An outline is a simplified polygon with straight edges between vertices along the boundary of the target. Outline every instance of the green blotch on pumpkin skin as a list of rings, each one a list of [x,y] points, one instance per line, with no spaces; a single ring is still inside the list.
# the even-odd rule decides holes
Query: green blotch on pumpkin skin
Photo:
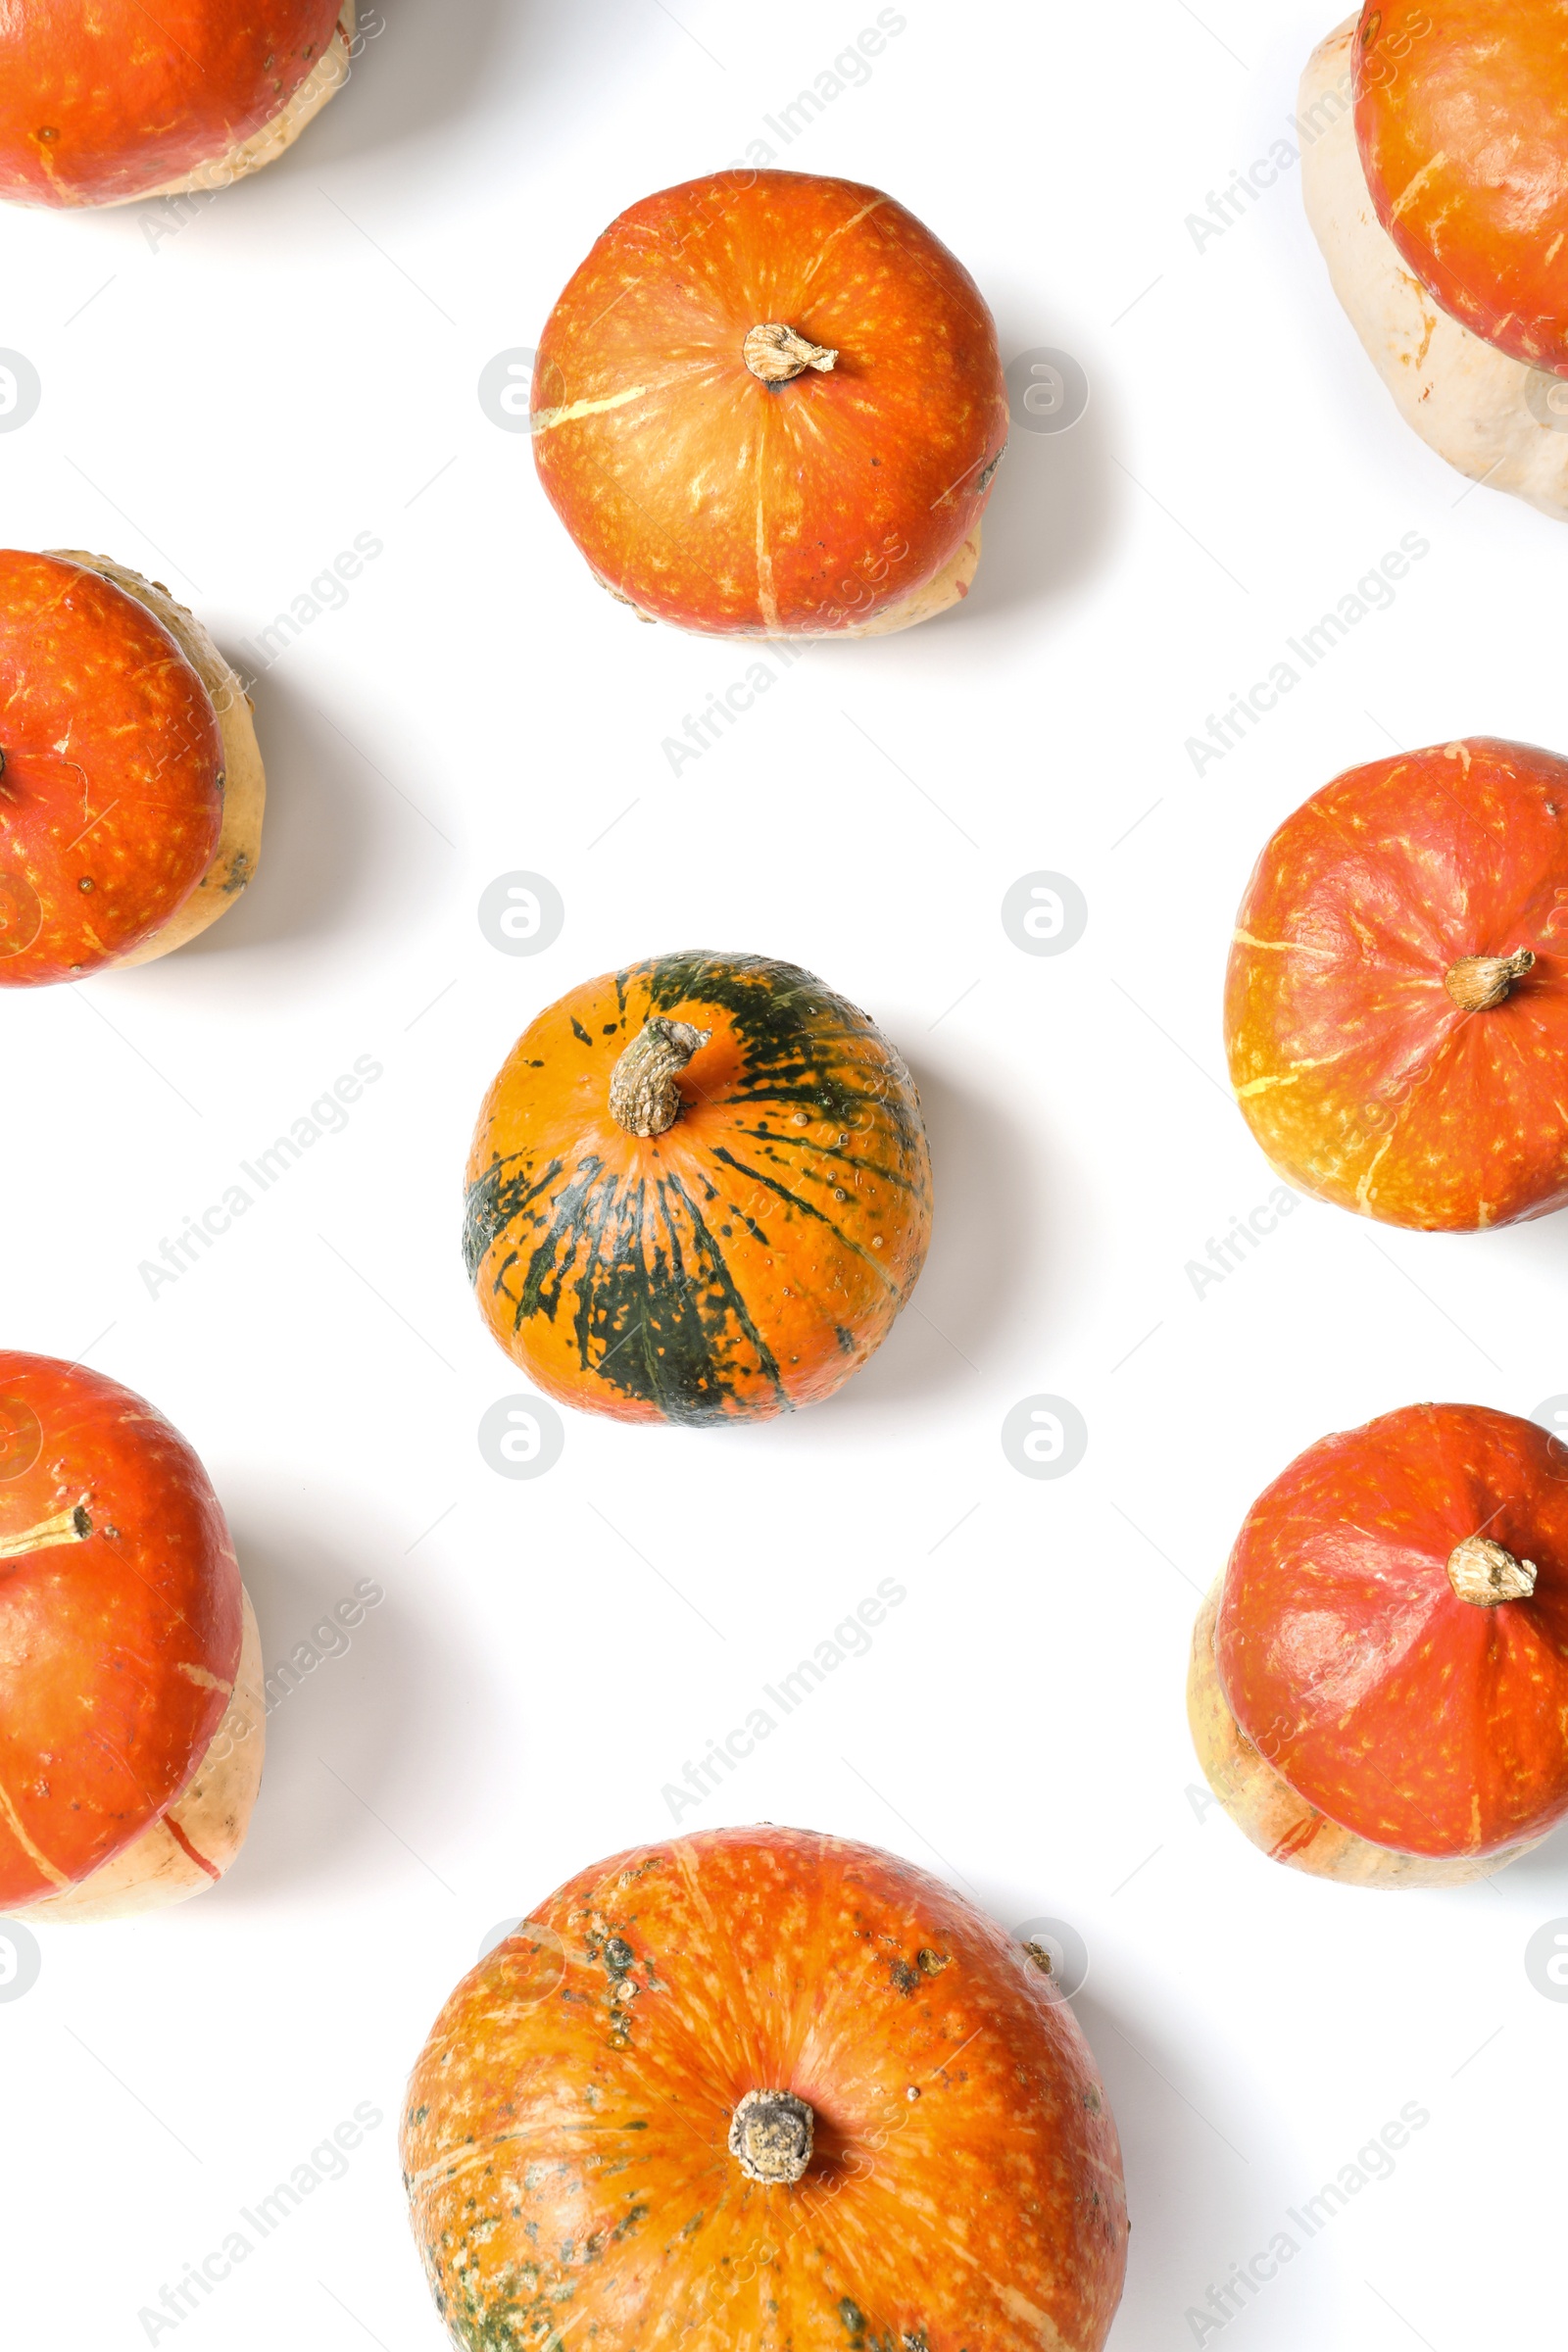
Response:
[[[540,1310],[553,1318],[572,1275],[578,1291],[574,1326],[580,1363],[621,1394],[648,1401],[671,1422],[695,1426],[729,1418],[736,1387],[743,1381],[762,1381],[781,1407],[786,1402],[778,1367],[760,1335],[697,1206],[677,1176],[621,1188],[609,1176],[600,1185],[597,1162],[590,1178],[567,1187],[558,1200],[550,1237],[534,1250],[517,1298],[516,1325]],[[579,1244],[585,1260],[577,1271]]]

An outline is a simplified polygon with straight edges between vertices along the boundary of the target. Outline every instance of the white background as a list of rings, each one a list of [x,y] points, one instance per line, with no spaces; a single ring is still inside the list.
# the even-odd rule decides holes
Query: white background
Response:
[[[1223,1088],[1218,1001],[1232,911],[1266,834],[1343,765],[1487,730],[1565,749],[1561,527],[1451,473],[1403,427],[1333,301],[1291,170],[1248,217],[1199,249],[1184,219],[1283,134],[1301,64],[1332,20],[1301,0],[973,7],[915,0],[872,72],[785,151],[761,127],[876,18],[871,0],[748,11],[708,0],[389,0],[347,88],[285,160],[178,226],[148,211],[0,219],[1,338],[38,368],[42,405],[0,448],[7,537],[106,551],[171,584],[234,654],[363,531],[385,551],[256,687],[271,795],[260,881],[202,944],[145,971],[0,1001],[7,1107],[4,1341],[93,1364],[152,1397],[197,1445],[226,1504],[272,1665],[367,1575],[386,1599],[271,1717],[268,1772],[247,1851],[215,1892],[146,1924],[45,1932],[38,1984],[0,2012],[6,2341],[134,2348],[139,2314],[364,2100],[385,2115],[363,2148],[174,2332],[181,2347],[434,2350],[443,2341],[407,2231],[393,2141],[402,2082],[439,2004],[490,1931],[590,1861],[671,1828],[663,1788],[890,1574],[907,1599],[683,1828],[770,1817],[865,1838],[942,1873],[1007,1922],[1069,1920],[1091,1954],[1077,2005],[1120,2120],[1134,2227],[1117,2348],[1192,2344],[1191,2309],[1409,2101],[1432,2120],[1223,2334],[1264,2352],[1541,2340],[1566,2184],[1558,2111],[1568,2015],[1526,1979],[1526,1939],[1568,1908],[1568,1839],[1466,1893],[1366,1895],[1271,1869],[1196,1791],[1182,1694],[1191,1617],[1255,1492],[1319,1434],[1429,1396],[1528,1411],[1568,1386],[1562,1304],[1568,1222],[1449,1240],[1398,1234],[1303,1202],[1241,1269],[1198,1298],[1185,1267],[1275,1185]],[[747,666],[745,649],[642,626],[597,588],[475,387],[493,354],[528,344],[598,230],[640,195],[737,159],[760,135],[790,164],[889,188],[968,264],[997,313],[1004,354],[1065,347],[1090,375],[1089,413],[1059,437],[1017,432],[992,500],[978,587],[957,614],[888,642],[817,648],[677,782],[661,744]],[[830,1404],[755,1431],[634,1431],[572,1415],[561,1463],[534,1484],[496,1477],[476,1449],[480,1413],[523,1384],[481,1328],[458,1254],[463,1159],[482,1088],[536,1008],[620,960],[694,946],[792,957],[872,1011],[918,1074],[936,1163],[936,1241],[914,1304],[872,1365]],[[385,1067],[353,1114],[179,1282],[150,1298],[137,1268],[363,1054]],[[1241,748],[1197,776],[1184,742],[1409,531],[1432,552]],[[1069,1396],[1091,1433],[1083,1464],[1055,1483],[1019,1477],[1000,1449],[1003,1415],[1036,1391]],[[532,961],[497,954],[475,920],[481,890],[517,867],[550,875],[566,903],[562,937]],[[1001,928],[1003,892],[1037,867],[1072,875],[1091,907],[1080,946],[1031,958]]]

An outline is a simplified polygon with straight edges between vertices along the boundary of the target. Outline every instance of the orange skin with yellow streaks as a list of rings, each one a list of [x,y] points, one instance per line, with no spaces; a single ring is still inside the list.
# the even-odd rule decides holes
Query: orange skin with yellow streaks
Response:
[[[0,199],[39,206],[66,207],[119,202],[148,193],[234,148],[273,118],[314,69],[332,37],[341,0],[158,0],[152,9],[135,0],[24,0],[0,13]]]
[[[1128,2232],[1118,2139],[1092,2058],[1066,2001],[1000,1928],[924,1872],[874,1849],[807,1832],[765,1826],[710,1832],[633,1850],[579,1875],[469,1973],[443,2009],[410,2080],[402,2137],[414,2230],[453,2341],[474,2349],[564,2336],[605,2352],[834,2352],[916,2344],[932,2352],[1099,2352],[1120,2296]],[[754,2089],[788,2090],[814,2111],[814,2155],[797,2183],[753,2181],[726,2146],[736,2103]]]
[[[1380,1846],[1424,1856],[1490,1855],[1543,1835],[1568,1811],[1568,1451],[1534,1423],[1481,1406],[1417,1404],[1311,1446],[1266,1490],[1250,1512],[1227,1566],[1215,1632],[1215,1656],[1224,1694],[1236,1723],[1296,1793],[1331,1821]],[[1539,1570],[1534,1595],[1483,1607],[1459,1598],[1446,1564],[1456,1544],[1481,1534]]]
[[[1007,435],[1006,396],[991,314],[967,270],[916,219],[886,195],[850,181],[790,172],[740,171],[683,184],[635,204],[605,231],[557,303],[540,343],[533,380],[534,455],[546,493],[601,581],[648,615],[707,634],[827,634],[873,619],[939,573],[976,526]],[[776,322],[838,354],[835,367],[769,387],[751,372],[741,354],[751,328]]]
[[[140,1397],[100,1374],[43,1356],[0,1350],[0,1910],[46,1896],[86,1877],[163,1816],[190,1780],[222,1717],[237,1669],[242,1636],[242,1586],[223,1515],[198,1457],[177,1432]]]
[[[1354,46],[1355,128],[1367,182],[1380,220],[1408,266],[1437,303],[1478,336],[1533,368],[1568,373],[1568,6],[1553,0],[1367,0]]]
[[[1568,760],[1527,746],[1477,737],[1347,770],[1290,815],[1265,846],[1240,909],[1227,976],[1224,1028],[1232,1082],[1248,1123],[1276,1169],[1302,1191],[1388,1223],[1428,1230],[1466,1231],[1541,1216],[1568,1200]],[[1446,990],[1445,975],[1465,956],[1506,956],[1524,949],[1537,958],[1501,1003],[1480,1011],[1464,1011]]]
[[[80,978],[128,955],[164,926],[196,888],[217,851],[222,823],[222,744],[208,689],[167,629],[141,602],[87,567],[52,556],[0,552],[0,986],[24,987]]]
[[[866,1016],[801,968],[763,958],[697,953],[653,959],[587,983],[539,1015],[517,1042],[483,1102],[467,1165],[466,1261],[488,1328],[539,1388],[562,1402],[623,1420],[702,1423],[768,1417],[829,1396],[879,1346],[917,1281],[931,1233],[931,1177],[917,1095],[904,1062]],[[680,1113],[661,1136],[628,1134],[610,1111],[611,1073],[652,1015],[709,1033],[676,1081]]]

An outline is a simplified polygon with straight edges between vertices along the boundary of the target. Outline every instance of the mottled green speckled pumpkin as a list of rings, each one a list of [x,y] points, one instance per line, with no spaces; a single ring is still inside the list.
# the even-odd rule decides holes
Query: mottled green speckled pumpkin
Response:
[[[903,1060],[865,1015],[799,967],[759,957],[693,953],[656,958],[589,982],[538,1016],[515,1045],[482,1106],[467,1168],[466,1263],[490,1330],[540,1389],[563,1402],[623,1419],[697,1423],[767,1417],[830,1396],[879,1345],[918,1279],[930,1233],[930,1169],[916,1091]]]

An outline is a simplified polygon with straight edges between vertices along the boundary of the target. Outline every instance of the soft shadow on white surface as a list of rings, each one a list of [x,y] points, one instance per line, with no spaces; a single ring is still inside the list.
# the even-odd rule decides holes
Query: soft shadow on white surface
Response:
[[[837,1414],[880,1410],[950,1391],[967,1396],[991,1367],[1014,1326],[1038,1317],[1050,1298],[1039,1262],[1042,1233],[1060,1229],[1038,1180],[1038,1144],[1022,1136],[1003,1105],[950,1071],[919,1061],[912,1065],[928,1135],[933,1168],[933,1243],[921,1280],[879,1351],[822,1409]]]
[[[267,803],[257,876],[235,906],[178,953],[178,957],[290,947],[310,936],[372,927],[385,931],[405,920],[432,866],[443,871],[452,847],[331,717],[302,691],[267,673],[254,681],[255,723],[267,776]]]
[[[1152,2343],[1189,2340],[1190,2323],[1178,2332],[1175,2315],[1205,2301],[1208,2280],[1224,2276],[1228,2261],[1269,2239],[1270,2225],[1259,2205],[1259,2180],[1269,2173],[1271,2150],[1255,2144],[1251,2114],[1239,2130],[1231,2086],[1195,2067],[1191,2054],[1162,2036],[1154,2020],[1109,2001],[1086,1985],[1072,1999],[1071,2007],[1100,2067],[1122,2145],[1130,2224],[1128,2272],[1123,2300],[1110,2335],[1111,2352],[1138,2352]],[[1293,2317],[1298,2321],[1310,2288],[1293,2283]],[[1151,1989],[1157,1984],[1157,1968],[1149,1975]]]
[[[269,169],[268,176],[301,173],[314,178],[326,164],[359,158],[414,140],[443,142],[493,82],[497,56],[509,21],[535,13],[520,0],[358,0],[359,32],[349,81],[289,151]]]
[[[1075,424],[1059,433],[1038,433],[1014,422],[984,518],[982,555],[971,591],[960,607],[934,625],[958,626],[1068,599],[1108,560],[1118,498],[1111,453],[1111,421],[1102,388],[1092,381],[1088,409]],[[1017,352],[1068,339],[1004,325],[998,328],[1004,362]]]
[[[400,1794],[418,1774],[420,1753],[437,1742],[450,1766],[453,1730],[466,1715],[461,1669],[424,1622],[416,1623],[379,1571],[386,1547],[372,1540],[359,1553],[317,1537],[302,1519],[250,1511],[236,1516],[231,1527],[241,1571],[257,1613],[266,1669],[280,1690],[274,1670],[302,1642],[325,1651],[332,1641],[312,1636],[365,1578],[382,1586],[384,1594],[347,1634],[348,1648],[300,1674],[267,1718],[267,1762],[249,1837],[231,1872],[208,1900],[261,1906],[297,1893],[323,1877],[402,1863],[400,1831],[386,1823],[401,1820]]]

